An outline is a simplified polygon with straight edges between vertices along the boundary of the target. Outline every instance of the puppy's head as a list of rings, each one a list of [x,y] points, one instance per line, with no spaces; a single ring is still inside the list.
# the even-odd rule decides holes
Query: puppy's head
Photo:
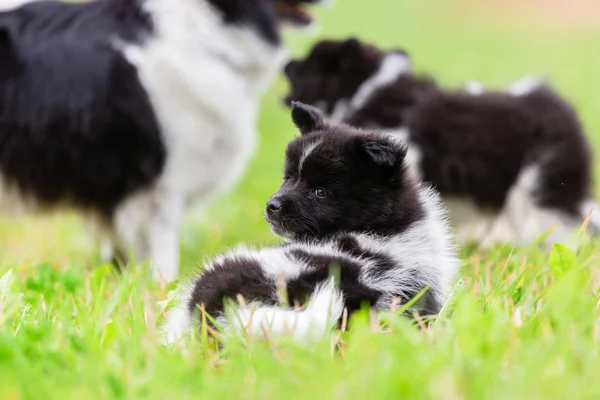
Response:
[[[290,142],[287,148],[283,184],[266,204],[265,216],[275,234],[293,239],[319,238],[340,232],[355,231],[376,231],[396,218],[399,210],[409,199],[412,188],[405,175],[404,160],[407,150],[401,145],[378,133],[362,131],[343,125],[330,125],[325,122],[320,110],[295,101],[292,105],[292,117],[302,136]]]
[[[373,46],[353,38],[343,41],[337,41],[325,40],[317,43],[305,59],[292,59],[285,67],[284,72],[290,84],[290,92],[284,99],[284,103],[289,106],[294,100],[315,106],[328,114],[332,113],[337,102],[341,100],[350,100],[358,90],[360,86],[377,72],[386,56],[393,53],[401,53],[408,57],[405,51],[401,50],[385,52]]]

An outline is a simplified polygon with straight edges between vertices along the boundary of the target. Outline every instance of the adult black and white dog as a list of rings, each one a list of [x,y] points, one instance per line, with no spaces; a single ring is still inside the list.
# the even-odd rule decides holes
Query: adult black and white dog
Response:
[[[363,131],[347,126],[326,124],[318,109],[296,102],[292,107],[292,118],[302,135],[290,143],[287,149],[283,184],[267,203],[265,217],[274,233],[289,240],[281,246],[254,250],[242,247],[211,261],[198,276],[194,277],[179,306],[170,312],[165,328],[168,342],[177,340],[194,325],[194,317],[201,307],[229,331],[260,334],[265,330],[272,333],[289,333],[296,337],[323,333],[341,318],[344,307],[351,313],[367,303],[379,309],[390,309],[395,299],[404,304],[428,287],[421,302],[417,302],[413,308],[428,315],[437,314],[449,295],[459,264],[455,255],[450,233],[438,196],[434,190],[414,180],[405,167],[406,148],[388,136],[371,131]],[[233,307],[231,315],[226,312],[225,299],[237,300],[239,294],[245,299],[246,305]],[[292,305],[308,299],[307,307],[302,311],[282,304]],[[337,286],[330,277],[330,268],[339,268]]]
[[[291,84],[291,92],[286,101],[301,101],[318,106],[329,114],[333,121],[340,121],[359,127],[381,129],[405,142],[409,147],[407,159],[416,175],[435,186],[442,194],[459,242],[477,241],[483,248],[497,242],[530,243],[554,228],[545,243],[568,241],[592,211],[598,208],[591,196],[592,154],[578,118],[572,107],[543,80],[528,76],[515,83],[506,91],[485,91],[475,82],[469,84],[468,90],[454,91],[442,90],[432,79],[413,75],[409,57],[405,51],[384,51],[354,39],[344,41],[324,41],[317,43],[305,60],[291,60],[284,69]],[[595,234],[600,230],[600,212],[591,213],[588,225]]]
[[[0,211],[45,210],[64,206],[77,208],[95,217],[103,233],[107,258],[115,250],[122,252],[132,251],[138,262],[151,258],[157,278],[172,280],[178,276],[178,229],[184,210],[194,200],[204,201],[230,187],[242,174],[255,146],[255,122],[260,94],[284,61],[285,53],[280,45],[279,27],[281,22],[309,23],[311,18],[302,9],[305,3],[315,3],[319,0],[98,0],[84,3],[36,1],[0,12]]]

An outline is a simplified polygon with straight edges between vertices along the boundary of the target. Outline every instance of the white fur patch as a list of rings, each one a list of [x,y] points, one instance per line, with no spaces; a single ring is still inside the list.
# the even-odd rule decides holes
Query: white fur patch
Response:
[[[523,96],[528,94],[534,91],[544,84],[544,79],[540,77],[532,76],[526,76],[510,85],[507,92],[515,96]]]
[[[330,122],[336,124],[342,123],[344,119],[348,113],[349,108],[349,104],[348,100],[344,99],[340,99],[334,104],[333,111],[329,119]],[[328,110],[324,109],[322,111],[326,112]]]
[[[8,11],[13,10],[25,4],[35,2],[40,0],[1,0],[0,3],[0,11]]]
[[[480,248],[487,248],[495,244],[506,243],[512,243],[516,245],[528,245],[550,231],[552,231],[545,240],[546,244],[561,243],[570,245],[576,231],[583,221],[583,217],[579,221],[556,209],[544,208],[538,205],[535,195],[539,182],[539,167],[531,164],[520,173],[515,183],[511,188],[501,210],[497,212],[483,210],[468,199],[445,198],[453,226],[456,231],[456,238],[459,243],[465,243],[469,241],[478,241]]]
[[[329,118],[331,123],[342,123],[346,117],[354,111],[361,109],[376,91],[392,83],[401,75],[411,73],[412,69],[411,63],[408,56],[398,53],[389,53],[382,61],[378,69],[372,76],[362,83],[350,101],[343,99],[338,100],[334,105],[334,109]]]
[[[182,279],[175,294],[175,299],[176,305],[168,312],[166,322],[160,327],[161,339],[162,343],[168,345],[179,341],[192,331],[193,325],[191,315],[188,308],[193,292],[194,287],[193,283],[195,278],[190,277],[186,279]]]
[[[173,344],[181,340],[187,334],[192,330],[192,323],[189,312],[183,303],[172,310],[170,310],[165,325],[161,328],[162,332],[162,343],[168,345]]]
[[[540,166],[532,165],[527,167],[521,172],[517,181],[509,193],[503,211],[511,221],[516,230],[516,235],[519,243],[528,244],[549,231],[553,230],[545,242],[549,244],[560,243],[571,245],[570,241],[574,239],[574,234],[583,222],[583,218],[579,221],[567,215],[560,210],[539,207],[535,199],[535,193],[540,181]]]
[[[288,280],[298,277],[306,268],[305,264],[292,257],[288,253],[289,247],[277,247],[257,249],[253,249],[243,245],[239,245],[231,250],[214,258],[215,259],[205,266],[205,272],[214,269],[215,265],[221,264],[226,260],[238,259],[251,260],[259,264],[266,276],[270,278],[274,282],[281,278]]]
[[[507,219],[507,216],[494,210],[483,209],[472,200],[464,197],[444,197],[443,200],[448,210],[448,215],[455,234],[456,241],[462,245],[466,244],[470,242],[478,243],[480,247],[485,248],[493,244],[511,242],[516,240],[514,227],[511,220]]]
[[[157,33],[142,44],[114,43],[137,68],[141,82],[148,93],[159,122],[167,150],[167,160],[162,174],[154,188],[143,194],[138,194],[129,199],[117,210],[115,223],[118,237],[124,241],[124,245],[143,257],[152,257],[156,277],[170,281],[178,275],[178,227],[186,206],[197,200],[206,202],[230,188],[243,174],[256,145],[256,119],[259,96],[286,58],[282,50],[267,43],[250,28],[239,26],[224,25],[221,18],[206,1],[188,0],[146,0],[144,6],[152,17]]]
[[[350,103],[351,110],[357,110],[363,107],[375,91],[385,86],[394,82],[401,75],[410,73],[412,69],[410,60],[408,56],[398,53],[389,53],[382,61],[380,66],[376,73],[363,83],[359,88],[353,97]]]
[[[343,295],[336,287],[332,278],[315,289],[305,310],[284,309],[279,307],[261,306],[254,308],[250,305],[244,308],[238,308],[233,311],[233,315],[229,315],[227,325],[230,332],[238,334],[248,334],[252,336],[263,336],[265,332],[276,335],[288,334],[297,339],[317,339],[322,337],[334,326],[341,316],[344,308]]]
[[[429,285],[438,302],[443,304],[446,300],[458,271],[459,267],[451,232],[445,214],[445,210],[436,191],[424,185],[419,189],[419,198],[422,202],[425,213],[424,219],[415,223],[401,234],[386,239],[378,238],[362,234],[356,236],[360,246],[375,252],[386,254],[397,262],[399,267],[391,269],[381,276],[374,276],[368,273],[363,276],[364,282],[370,286],[384,292],[396,291],[404,286],[408,290],[416,287]],[[426,280],[424,282],[413,282],[418,278]]]
[[[0,212],[8,216],[17,216],[26,213],[37,211],[39,206],[35,198],[26,195],[20,190],[18,186],[11,182],[0,172]]]
[[[464,86],[464,90],[468,93],[474,95],[479,95],[485,92],[485,88],[483,84],[481,82],[473,80],[470,80],[466,82]]]
[[[596,231],[600,232],[600,205],[593,199],[590,198],[583,201],[579,211],[582,218],[584,220],[589,217],[588,224]]]

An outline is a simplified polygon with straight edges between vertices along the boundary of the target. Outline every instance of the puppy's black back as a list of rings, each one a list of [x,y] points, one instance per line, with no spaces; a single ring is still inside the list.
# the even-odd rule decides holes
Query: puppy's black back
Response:
[[[498,207],[502,205],[509,190],[525,167],[535,164],[541,172],[538,197],[541,204],[575,213],[582,199],[589,194],[590,178],[590,156],[587,144],[579,123],[570,106],[548,88],[540,88],[520,98],[502,93],[488,93],[478,96],[461,93],[443,93],[427,98],[415,108],[408,121],[411,139],[422,152],[421,168],[425,180],[433,182],[442,193],[448,195],[467,195],[480,204]]]
[[[509,189],[514,183],[526,159],[529,150],[539,138],[540,128],[530,110],[517,103],[510,96],[502,94],[488,94],[476,97],[465,94],[440,93],[426,99],[415,108],[408,121],[411,141],[418,147],[422,154],[422,161],[420,165],[424,179],[435,184],[441,193],[447,195],[462,195],[466,194],[478,203],[498,207],[502,205]]]

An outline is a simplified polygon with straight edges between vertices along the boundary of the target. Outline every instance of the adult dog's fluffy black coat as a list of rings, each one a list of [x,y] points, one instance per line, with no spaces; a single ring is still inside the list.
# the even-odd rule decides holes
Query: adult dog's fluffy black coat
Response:
[[[132,251],[138,261],[152,258],[156,277],[171,280],[178,274],[178,247],[177,232],[182,215],[190,201],[207,199],[230,187],[243,172],[254,147],[255,137],[254,128],[258,97],[284,55],[279,44],[279,24],[282,19],[297,20],[300,4],[310,0],[97,0],[78,4],[50,1],[32,2],[0,13],[0,211],[43,210],[66,206],[79,208],[97,221],[109,256],[114,248],[122,253]]]

